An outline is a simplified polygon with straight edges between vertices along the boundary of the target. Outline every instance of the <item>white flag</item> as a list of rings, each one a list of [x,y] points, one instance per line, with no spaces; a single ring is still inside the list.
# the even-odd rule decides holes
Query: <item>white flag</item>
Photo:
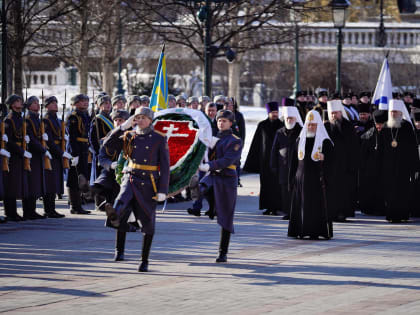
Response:
[[[388,61],[386,57],[384,60],[375,90],[372,101],[379,109],[384,110],[388,110],[389,103],[392,98],[392,87],[390,71]]]

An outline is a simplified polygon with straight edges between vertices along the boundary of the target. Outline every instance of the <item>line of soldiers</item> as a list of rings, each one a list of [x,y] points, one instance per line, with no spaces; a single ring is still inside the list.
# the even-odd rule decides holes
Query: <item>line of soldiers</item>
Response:
[[[332,237],[332,221],[344,222],[349,217],[354,217],[356,209],[366,214],[385,215],[389,222],[403,222],[408,220],[410,215],[420,216],[420,208],[414,197],[420,187],[419,178],[420,164],[419,159],[420,149],[420,100],[410,93],[397,95],[390,101],[388,110],[380,110],[370,103],[370,92],[362,92],[355,107],[355,96],[350,93],[343,96],[335,95],[329,98],[327,91],[319,91],[318,96],[318,103],[307,102],[303,92],[298,92],[296,99],[283,99],[282,107],[276,102],[267,103],[268,118],[258,124],[243,171],[260,173],[260,189],[259,206],[265,215],[285,213],[284,219],[290,219],[289,236]],[[329,222],[322,231],[311,225],[311,221],[318,222],[321,217],[321,222]],[[301,143],[310,143],[308,154],[305,154],[305,145]]]

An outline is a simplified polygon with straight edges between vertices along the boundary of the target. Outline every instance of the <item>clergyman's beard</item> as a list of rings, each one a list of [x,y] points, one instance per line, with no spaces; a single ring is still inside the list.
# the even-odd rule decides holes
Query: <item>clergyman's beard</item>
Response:
[[[316,132],[312,132],[308,130],[306,136],[308,138],[314,138],[316,134]]]
[[[336,119],[334,120],[330,120],[331,124],[333,128],[337,128],[340,132],[342,128],[342,120],[340,119]]]
[[[286,129],[290,130],[294,128],[296,124],[296,121],[292,122],[294,123],[289,123],[286,119],[285,124]]]
[[[389,118],[387,122],[387,126],[390,128],[400,128],[401,126],[402,121],[402,117],[396,117],[398,118],[390,117]]]

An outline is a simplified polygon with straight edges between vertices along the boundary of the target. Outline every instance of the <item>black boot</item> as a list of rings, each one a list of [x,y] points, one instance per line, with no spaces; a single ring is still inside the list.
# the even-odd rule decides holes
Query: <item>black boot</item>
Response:
[[[55,194],[53,193],[47,193],[47,194],[43,196],[43,200],[45,215],[48,218],[62,218],[66,216],[55,211]]]
[[[84,210],[81,205],[82,202],[81,199],[80,191],[77,190],[72,188],[69,188],[68,191],[71,208],[71,211],[69,211],[73,214],[89,214],[90,212],[91,211]]]
[[[23,218],[26,220],[31,220],[43,219],[47,218],[41,215],[36,212],[36,197],[27,197],[22,200],[22,204],[23,212],[24,213]]]
[[[105,197],[99,194],[95,194],[94,197],[95,203],[95,207],[97,211],[105,211],[100,209],[103,209],[100,207],[104,201],[106,201]]]
[[[153,238],[153,235],[145,234],[143,239],[142,258],[141,263],[139,266],[138,271],[141,272],[148,272],[148,259],[150,251]]]
[[[224,229],[222,229],[221,236],[219,251],[219,255],[217,259],[216,260],[217,263],[226,262],[227,262],[227,255],[230,238],[230,232]]]
[[[124,253],[126,236],[126,232],[117,230],[116,237],[116,247],[114,261],[123,261],[124,259]]]
[[[17,213],[16,199],[4,199],[3,203],[4,203],[5,214],[7,218],[8,221],[18,222],[20,221],[24,221],[24,219],[20,216]]]

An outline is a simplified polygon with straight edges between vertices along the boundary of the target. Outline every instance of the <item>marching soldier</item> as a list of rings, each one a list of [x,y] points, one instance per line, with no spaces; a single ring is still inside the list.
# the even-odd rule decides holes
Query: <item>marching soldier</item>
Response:
[[[211,172],[203,178],[200,183],[200,189],[208,201],[210,206],[210,212],[209,216],[212,220],[217,214],[217,222],[222,227],[219,251],[219,255],[215,262],[227,262],[227,255],[231,232],[234,233],[233,220],[236,202],[237,192],[237,179],[236,166],[237,162],[240,158],[242,149],[242,140],[238,137],[234,135],[231,128],[235,118],[233,113],[228,110],[220,110],[216,118],[219,131],[217,135],[218,140],[215,145],[213,152],[215,152],[215,158],[207,163],[199,165],[199,170],[203,172]]]
[[[47,110],[47,114],[43,118],[45,126],[45,131],[48,136],[47,145],[52,156],[51,163],[52,169],[50,170],[45,169],[44,173],[45,179],[45,192],[43,199],[45,215],[49,218],[62,218],[65,216],[55,211],[55,198],[56,194],[59,195],[64,193],[64,183],[63,158],[71,160],[72,156],[61,149],[60,144],[64,138],[67,142],[68,138],[66,134],[62,135],[61,122],[57,116],[58,108],[57,99],[55,96],[47,97],[45,106]]]
[[[91,152],[94,156],[92,160],[91,178],[91,182],[94,182],[101,172],[102,167],[98,164],[98,159],[100,148],[102,145],[103,140],[106,136],[114,127],[113,122],[110,116],[111,108],[111,99],[106,94],[97,100],[97,104],[99,107],[99,113],[95,117],[90,126],[89,135],[90,148]],[[98,194],[95,194],[95,204],[97,208],[103,201]]]
[[[27,134],[30,136],[29,151],[32,155],[30,164],[31,170],[28,174],[28,196],[24,198],[22,203],[24,219],[30,219],[28,220],[45,218],[45,217],[36,213],[36,201],[39,197],[43,196],[45,192],[44,171],[44,155],[51,160],[52,156],[48,150],[42,146],[41,141],[48,141],[47,133],[41,134],[41,123],[39,115],[40,105],[39,100],[36,96],[32,96],[27,99],[26,105],[28,110],[25,118],[27,127]]]
[[[169,185],[169,152],[166,137],[154,131],[152,126],[153,112],[150,108],[143,107],[136,110],[135,115],[130,117],[124,124],[114,130],[104,142],[104,146],[108,151],[118,154],[123,150],[125,156],[128,160],[128,165],[122,180],[120,192],[115,201],[113,208],[111,204],[104,205],[110,224],[121,232],[130,231],[127,221],[132,209],[136,220],[140,220],[142,227],[142,231],[145,235],[143,239],[142,260],[138,272],[148,272],[148,259],[155,229],[155,211],[157,203],[165,200]],[[123,239],[117,241],[117,253],[124,249]],[[135,130],[124,132],[132,126],[133,122],[137,124]],[[122,234],[118,232],[117,237]]]
[[[68,173],[67,186],[69,190],[69,196],[72,214],[89,214],[90,212],[82,208],[81,191],[85,192],[89,191],[89,186],[88,182],[89,174],[88,160],[89,152],[89,144],[88,133],[91,120],[88,114],[89,99],[86,95],[78,94],[72,98],[72,105],[76,108],[69,116],[66,123],[69,136],[69,141],[67,144],[67,151],[72,155],[71,166]]]
[[[23,218],[17,214],[16,199],[22,199],[26,197],[28,192],[27,174],[28,170],[24,169],[24,159],[31,159],[31,153],[23,149],[23,140],[28,144],[30,140],[28,135],[24,136],[22,112],[23,107],[22,98],[17,95],[12,95],[7,98],[6,103],[9,107],[10,111],[5,120],[5,132],[8,138],[7,149],[10,153],[9,166],[9,172],[3,172],[4,192],[5,192],[4,203],[5,212],[6,216],[9,221],[23,221]]]

